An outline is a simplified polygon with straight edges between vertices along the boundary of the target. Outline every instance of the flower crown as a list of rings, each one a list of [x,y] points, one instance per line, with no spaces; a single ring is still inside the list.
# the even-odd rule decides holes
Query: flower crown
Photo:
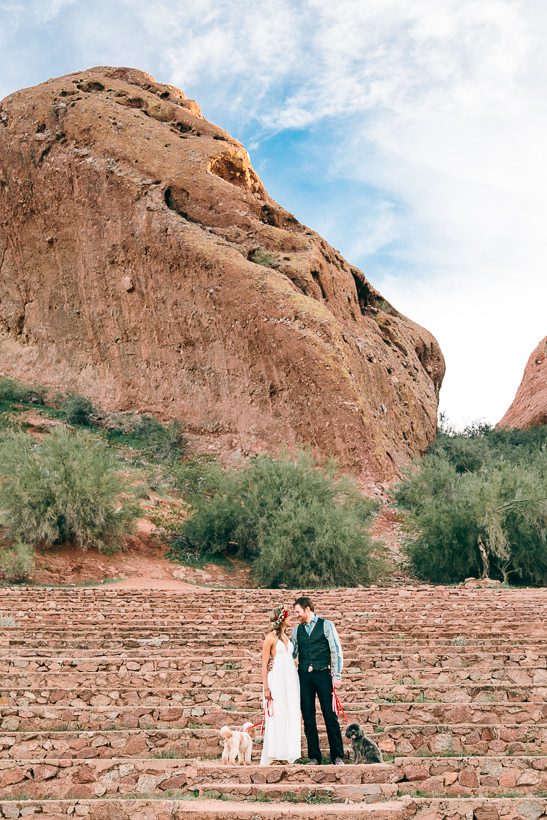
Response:
[[[289,612],[283,605],[276,610],[274,610],[274,614],[276,611],[278,614],[273,616],[275,617],[271,621],[271,625],[274,630],[278,629],[285,619],[289,617]]]

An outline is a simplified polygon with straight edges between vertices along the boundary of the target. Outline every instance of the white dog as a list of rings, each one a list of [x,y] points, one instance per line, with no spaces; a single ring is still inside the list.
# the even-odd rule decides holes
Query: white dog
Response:
[[[228,726],[224,726],[219,730],[220,736],[223,740],[224,746],[221,759],[223,764],[236,764],[236,757],[240,765],[249,765],[251,762],[253,740],[248,730],[252,725],[251,723],[245,723],[241,730],[232,730]]]

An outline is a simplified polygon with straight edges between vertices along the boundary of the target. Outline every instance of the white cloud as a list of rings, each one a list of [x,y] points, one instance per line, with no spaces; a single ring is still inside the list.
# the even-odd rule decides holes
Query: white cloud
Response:
[[[66,7],[79,1],[77,0],[6,0],[0,3],[0,13],[10,16],[12,25],[18,25],[30,18],[39,24],[45,23],[54,18]]]
[[[92,8],[85,0],[34,0],[0,2],[0,12],[19,25],[58,24],[79,65],[122,64],[140,66],[196,97],[207,114],[232,131],[249,136],[258,157],[268,134],[296,128],[325,129],[321,170],[327,180],[375,190],[370,202],[356,210],[349,225],[347,213],[326,202],[314,206],[317,224],[351,260],[362,265],[376,286],[401,310],[436,333],[449,364],[440,403],[454,422],[463,423],[478,417],[498,421],[512,399],[528,356],[545,332],[547,248],[543,239],[547,197],[547,51],[547,7],[542,0],[282,0],[263,5],[247,0],[125,0],[97,0]],[[12,80],[16,72],[9,49],[4,52]],[[71,69],[50,67],[48,77]]]
[[[379,273],[372,279],[400,309],[435,332],[446,355],[448,368],[440,404],[459,425],[480,417],[497,422],[512,399],[528,356],[545,331],[547,249],[544,240],[544,216],[547,211],[547,111],[544,103],[547,87],[544,43],[547,19],[540,3],[493,0],[449,2],[338,2],[315,1],[319,17],[314,46],[322,67],[276,110],[263,117],[270,128],[285,115],[288,126],[310,125],[334,116],[340,119],[342,138],[330,157],[332,175],[374,186],[406,206],[396,217],[380,210],[373,222],[367,214],[368,239],[354,240],[362,231],[358,222],[343,235],[342,248],[347,253],[355,251]],[[382,238],[388,246],[396,242],[400,275],[393,261],[387,271],[375,264],[374,255],[382,249]]]

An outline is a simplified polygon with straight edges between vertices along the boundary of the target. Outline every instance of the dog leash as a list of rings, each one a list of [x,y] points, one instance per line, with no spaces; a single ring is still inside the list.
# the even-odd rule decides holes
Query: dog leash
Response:
[[[345,720],[349,725],[349,719],[343,707],[335,689],[333,689],[332,704],[332,708],[334,713],[339,717],[341,713]]]
[[[267,717],[273,717],[273,699],[269,699],[264,707],[263,712],[262,719],[258,722],[248,727],[243,731],[248,731],[261,726],[260,732],[262,733],[266,718]],[[332,699],[332,706],[333,712],[339,717],[341,714],[349,725],[349,719],[335,690],[333,688]]]
[[[266,717],[273,717],[273,699],[271,698],[267,700],[263,710],[262,718],[259,722],[249,726],[245,729],[242,727],[241,731],[248,731],[257,727],[261,726],[260,732],[263,733],[264,724],[265,724]]]

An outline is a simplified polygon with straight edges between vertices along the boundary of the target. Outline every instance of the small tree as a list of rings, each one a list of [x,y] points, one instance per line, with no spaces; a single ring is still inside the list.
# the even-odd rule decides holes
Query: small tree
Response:
[[[325,505],[321,501],[310,499],[305,504],[294,498],[283,503],[270,525],[261,532],[259,553],[254,563],[253,574],[261,586],[276,587],[282,584],[291,587],[315,587],[354,586],[371,583],[379,578],[386,570],[380,545],[371,539],[368,528],[352,505],[342,504]]]
[[[115,416],[111,419],[107,427],[109,439],[114,442],[124,443],[137,449],[146,457],[151,460],[170,463],[178,462],[187,450],[187,442],[183,426],[180,421],[175,420],[167,425],[163,424],[155,418],[145,414],[139,415],[131,413]]]
[[[134,437],[138,439],[142,450],[150,457],[163,461],[169,462],[178,461],[186,451],[187,446],[183,428],[180,422],[175,420],[166,426],[153,417],[146,415],[140,415],[137,420],[133,432]]]
[[[71,425],[88,427],[93,425],[94,418],[97,414],[97,411],[93,404],[88,398],[75,394],[70,393],[63,397],[60,402],[60,409],[65,421]]]
[[[137,507],[127,496],[130,491],[119,475],[118,466],[105,443],[83,431],[60,429],[50,433],[40,444],[26,433],[17,433],[7,436],[0,444],[0,508],[3,514],[3,523],[12,539],[20,539],[30,544],[47,546],[72,541],[83,549],[94,546],[104,549],[112,549],[121,545],[123,534],[129,530],[137,513]]]
[[[252,561],[254,575],[262,585],[275,586],[282,584],[300,586],[352,585],[370,582],[384,571],[381,546],[370,538],[368,529],[376,508],[375,503],[363,496],[354,482],[346,477],[337,477],[334,462],[320,467],[308,453],[300,453],[296,459],[257,456],[238,470],[222,470],[218,464],[183,465],[175,475],[176,482],[192,507],[192,513],[172,542],[172,555],[178,556],[215,554],[233,556]]]
[[[519,461],[513,464],[490,457],[477,470],[460,472],[459,463],[454,463],[445,450],[424,457],[419,469],[414,468],[398,486],[395,496],[404,511],[407,536],[405,547],[412,569],[419,578],[442,583],[460,581],[471,575],[541,585],[547,583],[547,500],[545,496],[545,455],[540,452],[528,457],[526,466]]]

